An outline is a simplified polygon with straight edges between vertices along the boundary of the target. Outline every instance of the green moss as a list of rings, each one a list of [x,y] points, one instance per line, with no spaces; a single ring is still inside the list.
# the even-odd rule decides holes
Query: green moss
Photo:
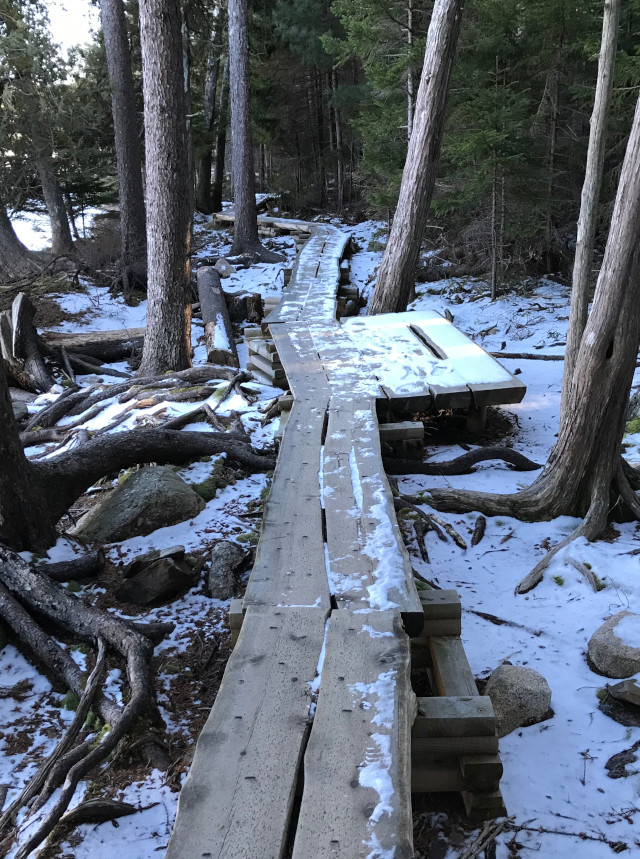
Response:
[[[629,434],[633,434],[640,433],[640,417],[636,417],[627,423],[626,428],[626,432]]]
[[[91,649],[89,645],[82,643],[72,645],[70,649],[73,651],[82,653],[87,656],[91,651]]]
[[[259,535],[255,532],[246,532],[248,533],[243,533],[236,536],[237,542],[244,544],[256,545],[259,539]]]
[[[599,688],[596,692],[597,697],[600,702],[604,702],[607,698],[608,696],[608,692],[606,688]]]
[[[93,711],[89,711],[83,727],[90,731],[94,731],[99,732],[103,729],[103,724],[100,718]]]
[[[73,691],[69,690],[63,699],[61,705],[63,709],[71,711],[76,711],[79,701],[77,694]]]
[[[76,593],[80,592],[82,590],[82,586],[79,581],[71,580],[66,583],[66,589],[71,592]]]
[[[385,250],[385,245],[382,243],[374,239],[369,242],[367,246],[367,252],[380,252]]]
[[[198,562],[198,558],[192,555],[187,555],[184,559],[185,562],[189,567],[194,568],[197,566]]]
[[[606,583],[601,579],[594,573],[595,588],[596,592],[603,591],[606,587]]]
[[[213,499],[216,495],[218,490],[236,483],[234,472],[225,466],[223,458],[219,458],[215,462],[208,478],[197,484],[192,484],[192,488],[207,502]]]
[[[557,575],[553,577],[553,578],[557,585],[562,586],[565,584],[565,580],[563,576],[559,575]]]
[[[420,518],[418,513],[409,507],[405,507],[400,509],[397,514],[397,519],[410,520],[415,520]]]

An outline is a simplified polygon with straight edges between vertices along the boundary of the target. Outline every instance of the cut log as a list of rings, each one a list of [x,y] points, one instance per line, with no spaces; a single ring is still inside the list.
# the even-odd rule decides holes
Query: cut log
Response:
[[[50,578],[58,582],[64,582],[87,579],[103,571],[105,563],[104,550],[100,549],[82,556],[66,561],[54,563],[44,563],[37,566],[38,571],[43,572]]]
[[[213,267],[201,267],[197,273],[198,292],[201,305],[201,313],[205,328],[205,340],[207,352],[208,363],[239,367],[239,360],[224,294],[221,287],[219,274]]]

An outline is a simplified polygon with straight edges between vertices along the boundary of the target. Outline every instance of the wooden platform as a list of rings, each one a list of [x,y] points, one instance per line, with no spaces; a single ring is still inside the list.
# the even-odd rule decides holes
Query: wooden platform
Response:
[[[250,362],[255,372],[292,392],[254,564],[244,599],[233,603],[229,620],[236,645],[180,797],[178,815],[167,853],[169,859],[207,857],[372,859],[412,857],[411,790],[461,790],[470,814],[494,816],[502,811],[494,719],[489,700],[479,697],[460,640],[460,602],[450,591],[427,598],[416,590],[411,564],[395,516],[392,494],[383,467],[376,401],[404,405],[469,406],[521,400],[525,387],[441,317],[428,313],[336,321],[341,264],[350,235],[327,225],[305,224],[310,236],[299,255],[283,297],[260,328],[247,331]],[[412,662],[430,671],[435,697],[417,702],[409,679]],[[493,386],[490,400],[474,367],[487,358]],[[416,429],[400,424],[387,435],[416,441]],[[453,367],[463,351],[466,375]]]

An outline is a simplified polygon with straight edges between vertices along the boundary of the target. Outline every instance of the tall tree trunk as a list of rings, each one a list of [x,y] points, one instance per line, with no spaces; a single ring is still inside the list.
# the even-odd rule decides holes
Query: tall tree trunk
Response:
[[[216,20],[212,30],[207,58],[204,92],[204,118],[205,132],[210,135],[214,128],[215,110],[221,49],[221,27],[216,16]],[[209,215],[212,211],[211,196],[212,148],[209,142],[199,153],[196,168],[197,179],[196,190],[196,208],[200,211]],[[216,7],[214,14],[218,11]]]
[[[606,124],[612,95],[620,6],[620,0],[605,0],[601,48],[599,57],[597,81],[591,123],[584,183],[582,188],[581,205],[577,228],[577,237],[572,282],[570,322],[565,353],[562,399],[564,405],[573,374],[583,332],[587,321],[589,277],[592,265],[599,197],[603,173],[606,137]]]
[[[190,260],[191,216],[188,195],[185,191],[188,182],[180,1],[176,0],[143,0],[140,4],[140,25],[143,72],[147,198],[148,304],[146,332],[140,371],[147,375],[190,366],[191,358],[190,329]]]
[[[55,527],[47,513],[47,506],[38,482],[34,477],[24,453],[8,392],[4,363],[0,356],[0,455],[0,524],[0,542],[20,551],[25,550],[42,550],[55,542]],[[0,208],[0,221],[4,210]]]
[[[393,226],[381,265],[369,313],[405,311],[414,283],[415,271],[434,187],[443,129],[448,84],[461,23],[464,0],[435,0],[427,38],[424,64],[417,97],[413,131],[409,144]]]
[[[38,148],[35,157],[36,166],[51,226],[52,238],[52,251],[53,255],[66,254],[72,250],[73,244],[62,191],[55,174],[48,146],[37,144]]]
[[[411,139],[415,107],[414,75],[411,58],[407,70],[407,139]],[[408,0],[407,7],[407,43],[411,51],[413,44],[413,4],[412,0]]]
[[[432,502],[441,509],[476,510],[493,515],[512,515],[525,520],[549,519],[559,515],[578,515],[586,517],[578,529],[554,548],[553,554],[577,536],[594,539],[604,531],[611,506],[611,491],[616,504],[621,500],[640,518],[640,501],[632,490],[622,469],[621,444],[630,387],[633,377],[640,338],[640,253],[637,240],[640,229],[640,103],[639,99],[621,173],[608,240],[591,310],[578,351],[574,371],[567,388],[558,438],[543,472],[527,490],[511,495],[491,495],[486,493],[432,490]],[[528,590],[539,581],[546,563],[544,559],[520,585],[520,593]]]
[[[248,0],[228,0],[228,20],[231,106],[232,160],[232,176],[234,192],[235,225],[232,254],[255,253],[262,250],[258,235],[255,193],[255,176],[250,115],[249,44],[248,35]]]
[[[212,211],[217,212],[222,209],[222,199],[224,182],[226,151],[226,142],[228,119],[230,82],[229,77],[229,61],[227,57],[224,66],[221,87],[219,114],[217,123],[216,146],[216,155],[214,173],[214,181],[211,196],[211,205]]]
[[[191,97],[191,44],[189,26],[187,14],[187,4],[182,4],[182,48],[183,70],[184,101],[186,132],[186,151],[188,180],[186,188],[188,198],[190,223],[192,223],[195,204],[195,168],[193,144],[192,102]]]
[[[100,0],[100,10],[110,84],[119,192],[121,238],[121,263],[122,275],[126,282],[146,280],[146,238],[145,211],[142,178],[142,163],[138,119],[136,113],[134,85],[123,0]]]
[[[336,161],[337,169],[336,173],[337,193],[337,204],[338,214],[342,213],[344,202],[344,162],[343,145],[342,124],[339,110],[334,106],[335,137],[336,149]],[[333,69],[331,79],[331,85],[334,98],[337,91],[337,72]]]

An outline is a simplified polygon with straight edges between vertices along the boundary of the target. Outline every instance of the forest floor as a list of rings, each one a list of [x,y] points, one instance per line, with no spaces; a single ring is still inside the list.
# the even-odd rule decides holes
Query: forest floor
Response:
[[[576,521],[567,517],[530,525],[505,516],[488,519],[486,535],[478,545],[465,551],[428,533],[429,565],[422,561],[413,537],[406,535],[415,570],[444,588],[457,588],[463,604],[462,638],[473,672],[481,682],[504,660],[537,669],[551,685],[553,717],[532,727],[519,729],[499,742],[505,770],[501,788],[511,820],[487,856],[524,858],[531,854],[557,859],[573,853],[583,859],[599,859],[617,852],[640,856],[640,766],[630,763],[627,777],[610,778],[604,764],[640,739],[640,727],[621,725],[601,711],[597,693],[608,681],[590,670],[585,658],[588,639],[607,617],[625,608],[640,612],[640,531],[634,523],[614,525],[604,539],[591,544],[579,540],[554,559],[541,584],[526,596],[514,596],[514,588],[550,546],[574,529]],[[37,855],[83,859],[149,859],[164,853],[175,815],[178,792],[230,652],[228,604],[206,595],[204,578],[211,546],[223,538],[246,546],[255,542],[260,525],[260,498],[269,478],[237,473],[194,520],[106,547],[109,563],[100,581],[83,586],[81,596],[123,615],[175,622],[176,630],[156,648],[154,663],[160,707],[173,766],[168,774],[149,770],[125,747],[91,781],[80,784],[73,805],[89,794],[121,799],[141,809],[137,814],[99,825],[83,824],[70,833],[60,833]],[[489,351],[562,355],[568,318],[569,290],[548,279],[527,282],[491,303],[485,283],[452,279],[418,286],[412,309],[451,310],[456,325]],[[54,687],[11,642],[0,651],[0,785],[9,785],[8,803],[54,747],[74,713],[66,708],[66,690]],[[562,361],[504,360],[528,387],[523,403],[491,412],[485,434],[470,436],[453,416],[428,423],[427,455],[432,462],[462,454],[461,445],[506,444],[542,464],[548,456],[558,429]],[[199,585],[169,604],[144,611],[118,602],[112,594],[122,564],[142,551],[182,544],[204,572]],[[432,859],[463,856],[479,832],[466,823],[458,795],[431,795],[415,798],[416,857]],[[53,327],[63,331],[136,327],[145,323],[145,301],[133,308],[88,283],[84,292],[61,294],[54,301],[70,318]],[[411,494],[442,485],[499,492],[514,491],[534,480],[538,472],[516,472],[496,462],[482,464],[470,475],[446,479],[416,475],[398,478],[401,491]],[[384,225],[368,222],[351,229],[361,249],[351,261],[351,281],[369,295],[385,238]],[[256,448],[271,447],[278,419],[262,427],[260,407],[280,392],[264,384],[250,383],[258,399],[252,404],[235,394],[224,402],[218,413],[239,412]],[[280,294],[283,266],[259,265],[241,270],[223,282],[224,290],[259,291],[265,296]],[[208,230],[199,222],[194,264],[216,259],[229,251],[229,235]],[[590,565],[604,587],[596,593],[567,561],[568,556]],[[186,481],[199,484],[209,476],[213,462],[199,462],[179,472]],[[64,535],[48,554],[53,561],[73,557],[80,549]],[[440,514],[469,536],[477,516]],[[122,693],[120,669],[110,670],[106,692],[118,700]],[[629,461],[640,462],[640,434],[625,437]],[[195,362],[204,360],[201,325],[193,324]],[[153,410],[175,415],[198,404],[162,403]],[[283,237],[269,242],[292,258],[294,242]],[[86,425],[90,429],[103,425],[112,415],[108,409]],[[474,612],[493,615],[511,625],[489,621]],[[51,400],[47,394],[29,408],[34,411]],[[85,658],[81,648],[70,648],[81,666]],[[134,426],[136,412],[115,431]],[[207,424],[192,424],[187,429],[210,430]],[[29,449],[28,455],[42,454],[44,449]],[[247,352],[239,345],[242,365]]]

